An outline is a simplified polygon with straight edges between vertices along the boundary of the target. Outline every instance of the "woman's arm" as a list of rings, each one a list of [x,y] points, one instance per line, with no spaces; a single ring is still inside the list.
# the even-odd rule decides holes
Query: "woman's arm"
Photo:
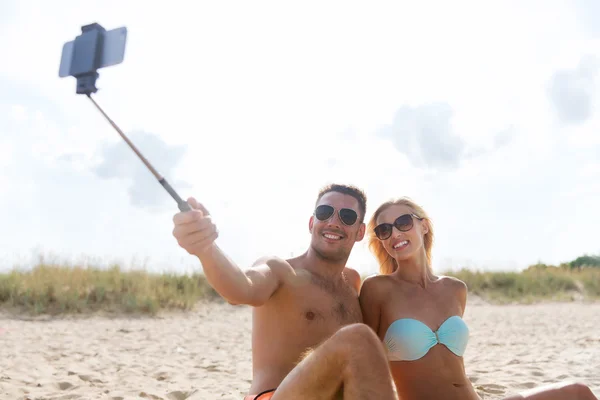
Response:
[[[377,276],[373,276],[365,279],[360,289],[359,300],[363,316],[363,322],[374,330],[374,331],[379,337],[379,332],[381,317],[381,306],[380,299],[381,294],[379,290],[380,285],[378,285]]]

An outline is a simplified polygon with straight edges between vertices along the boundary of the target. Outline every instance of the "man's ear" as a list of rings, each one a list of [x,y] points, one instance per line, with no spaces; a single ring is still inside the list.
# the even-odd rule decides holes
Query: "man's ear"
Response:
[[[312,233],[314,224],[314,216],[311,216],[309,220],[309,232]]]
[[[357,239],[356,240],[357,242],[363,240],[364,237],[366,232],[366,225],[363,221],[360,226],[359,231],[357,235]]]

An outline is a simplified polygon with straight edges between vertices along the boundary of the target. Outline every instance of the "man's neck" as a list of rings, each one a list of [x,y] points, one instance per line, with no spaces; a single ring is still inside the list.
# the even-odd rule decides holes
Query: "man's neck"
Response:
[[[347,257],[340,260],[330,260],[324,258],[313,249],[309,248],[303,255],[299,257],[302,261],[302,267],[314,274],[326,279],[335,279],[342,276],[347,261]]]

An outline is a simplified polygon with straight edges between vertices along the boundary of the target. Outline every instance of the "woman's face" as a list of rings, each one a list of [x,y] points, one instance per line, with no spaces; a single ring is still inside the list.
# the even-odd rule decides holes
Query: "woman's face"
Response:
[[[423,247],[423,237],[428,232],[427,223],[423,220],[419,220],[412,214],[415,214],[411,208],[405,205],[392,205],[385,209],[377,218],[375,231],[381,236],[380,240],[386,250],[392,257],[398,261],[406,260],[416,255],[419,250]]]

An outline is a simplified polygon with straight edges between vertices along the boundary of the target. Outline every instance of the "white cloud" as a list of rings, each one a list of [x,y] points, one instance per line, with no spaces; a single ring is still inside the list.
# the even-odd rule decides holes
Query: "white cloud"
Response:
[[[594,56],[589,56],[585,55],[575,70],[560,70],[555,73],[550,83],[549,92],[550,98],[561,121],[568,124],[584,122],[592,117],[593,110],[595,106],[594,98],[598,90],[596,83],[596,77],[598,74],[600,66],[600,61]]]
[[[26,119],[27,118],[26,111],[25,107],[21,105],[13,105],[12,108],[12,117],[17,121],[22,121]]]
[[[598,178],[598,181],[600,181],[600,161],[591,161],[586,164],[581,168],[580,173],[579,173],[581,178],[585,179],[590,178]]]
[[[415,108],[405,106],[396,111],[392,125],[387,127],[379,134],[383,137],[389,138],[398,151],[405,154],[416,166],[428,168],[456,168],[460,163],[465,151],[465,143],[461,138],[452,132],[451,122],[452,110],[448,104],[442,103],[434,103],[419,106]]]
[[[302,3],[302,7],[276,2],[205,3],[166,7],[146,2],[59,3],[11,3],[0,26],[0,51],[10,56],[0,65],[0,118],[3,194],[0,198],[0,236],[8,238],[0,249],[1,260],[20,259],[36,246],[63,254],[87,254],[126,260],[149,257],[151,268],[197,268],[171,237],[171,217],[177,210],[175,203],[86,98],[75,94],[75,80],[58,78],[61,45],[78,35],[80,26],[97,20],[108,29],[127,25],[129,35],[124,64],[101,70],[96,100],[183,197],[194,196],[208,206],[221,230],[220,244],[243,266],[264,253],[286,255],[306,250],[309,238],[307,225],[318,187],[334,180],[363,186],[369,198],[368,214],[387,198],[408,195],[425,205],[434,218],[438,239],[434,252],[436,269],[468,263],[476,266],[515,267],[538,261],[559,262],[595,250],[593,230],[585,221],[598,221],[593,201],[599,202],[593,158],[597,160],[599,116],[588,112],[584,123],[576,126],[562,125],[546,93],[556,71],[575,68],[585,54],[600,54],[590,41],[592,24],[581,24],[581,6],[549,1],[527,6],[515,1],[496,3],[435,3],[437,13],[430,13],[433,2],[376,4],[360,8],[344,3]],[[407,114],[397,123],[413,141],[410,148],[397,132],[387,140],[376,134],[393,122],[398,109]],[[361,242],[350,261],[364,271],[374,270],[373,259]],[[154,204],[152,213],[131,203],[131,196]],[[563,226],[579,226],[579,234],[568,235]],[[152,136],[137,136],[135,132],[152,132]]]
[[[100,151],[100,163],[92,167],[92,171],[101,178],[105,179],[118,178],[130,183],[128,191],[132,205],[143,208],[154,209],[164,208],[167,204],[171,206],[175,202],[159,183],[157,179],[132,149],[123,140],[115,143],[104,144]],[[189,184],[183,181],[175,179],[172,173],[179,162],[185,151],[183,146],[169,146],[158,136],[144,132],[135,132],[126,136],[155,170],[169,182],[176,192],[180,189],[189,188]]]

